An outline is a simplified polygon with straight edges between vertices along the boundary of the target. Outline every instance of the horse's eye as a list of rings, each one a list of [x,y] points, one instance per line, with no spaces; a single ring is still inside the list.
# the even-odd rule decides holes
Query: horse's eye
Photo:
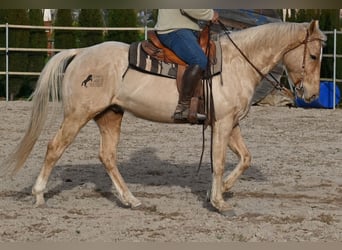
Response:
[[[314,55],[310,54],[310,58],[313,60],[316,60],[318,58]]]

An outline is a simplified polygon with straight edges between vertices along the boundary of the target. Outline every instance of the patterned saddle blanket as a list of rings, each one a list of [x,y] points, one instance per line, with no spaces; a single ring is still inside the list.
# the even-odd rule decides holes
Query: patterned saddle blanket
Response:
[[[174,63],[168,63],[161,60],[158,60],[152,57],[143,49],[142,42],[135,42],[130,45],[129,52],[129,65],[136,69],[140,70],[144,72],[163,76],[171,78],[177,78],[178,64]],[[216,63],[211,65],[211,74],[214,75],[221,73],[222,64],[222,60],[221,47],[219,41],[214,41],[216,46]]]

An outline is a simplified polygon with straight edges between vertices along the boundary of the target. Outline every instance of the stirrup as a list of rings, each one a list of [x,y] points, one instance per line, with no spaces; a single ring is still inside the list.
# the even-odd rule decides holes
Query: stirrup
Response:
[[[189,121],[189,109],[187,109],[180,111],[176,110],[173,116],[171,117],[175,120],[182,121]],[[196,120],[199,121],[205,121],[207,117],[204,114],[196,113]]]
[[[200,121],[205,121],[207,117],[206,116],[206,115],[200,113],[196,113],[197,120]]]

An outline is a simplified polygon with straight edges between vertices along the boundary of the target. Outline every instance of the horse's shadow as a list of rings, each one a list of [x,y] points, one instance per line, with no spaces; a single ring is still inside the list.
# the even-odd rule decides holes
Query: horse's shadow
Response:
[[[177,186],[183,188],[189,188],[191,192],[203,200],[205,205],[207,190],[209,190],[211,182],[211,167],[209,162],[203,162],[199,169],[199,162],[195,162],[190,164],[181,162],[173,163],[168,160],[163,160],[158,157],[155,148],[145,148],[142,150],[134,152],[128,161],[119,161],[118,163],[120,172],[127,184],[137,184],[145,186]],[[47,191],[45,195],[46,201],[66,190],[71,190],[81,186],[90,184],[95,192],[120,206],[122,206],[115,193],[111,180],[107,174],[103,165],[99,164],[78,165],[57,165],[50,176],[48,184],[58,179],[59,184],[55,185],[51,184],[51,188],[47,187]],[[240,178],[245,181],[264,181],[265,179],[263,175],[259,170],[257,166],[253,166],[247,169]],[[225,170],[229,172],[235,167],[236,163],[229,163]],[[225,197],[227,198],[232,197],[233,193],[228,192]],[[29,186],[21,192],[29,193]],[[134,195],[134,190],[131,191]]]

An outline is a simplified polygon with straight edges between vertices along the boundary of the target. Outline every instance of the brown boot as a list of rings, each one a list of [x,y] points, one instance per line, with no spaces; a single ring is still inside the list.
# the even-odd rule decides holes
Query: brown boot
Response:
[[[177,120],[184,121],[188,120],[189,114],[189,110],[191,99],[197,86],[202,78],[203,74],[203,70],[198,66],[200,65],[193,65],[191,66],[190,66],[186,69],[182,78],[182,88],[180,92],[178,104],[176,108],[175,112],[173,116],[174,120]],[[206,119],[206,116],[202,114],[197,113],[197,120],[202,121]]]

